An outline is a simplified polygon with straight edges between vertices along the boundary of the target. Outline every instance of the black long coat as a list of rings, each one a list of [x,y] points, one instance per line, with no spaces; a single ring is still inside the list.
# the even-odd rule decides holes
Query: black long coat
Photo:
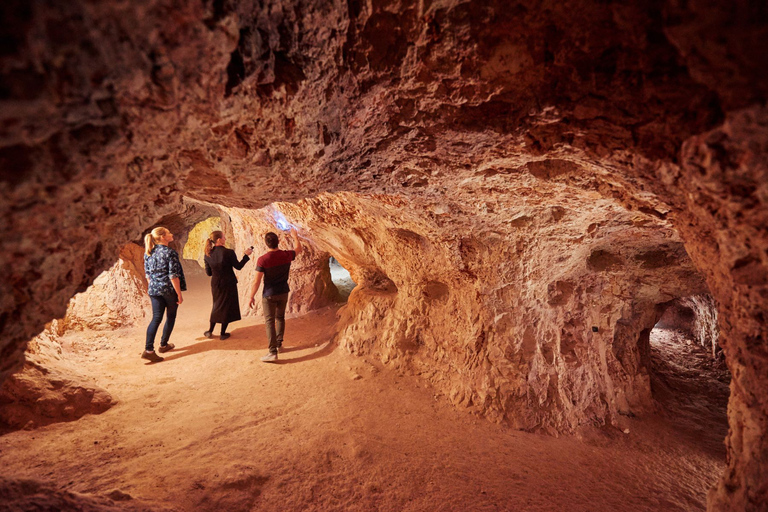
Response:
[[[240,270],[250,258],[246,254],[239,262],[234,251],[221,246],[213,246],[210,256],[204,256],[206,274],[212,276],[211,285],[213,300],[213,304],[210,321],[214,323],[230,323],[241,319],[236,277],[234,273],[234,269]]]

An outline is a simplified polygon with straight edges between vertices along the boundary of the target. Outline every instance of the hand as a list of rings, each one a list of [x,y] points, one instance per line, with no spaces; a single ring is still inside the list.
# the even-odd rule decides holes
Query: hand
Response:
[[[253,249],[251,248],[249,248],[245,250],[245,254],[249,256],[253,253]]]
[[[179,292],[178,297],[177,305],[181,305],[183,301],[183,298],[181,294]]]
[[[250,300],[249,304],[249,308],[252,309],[255,307],[255,297],[251,297]]]

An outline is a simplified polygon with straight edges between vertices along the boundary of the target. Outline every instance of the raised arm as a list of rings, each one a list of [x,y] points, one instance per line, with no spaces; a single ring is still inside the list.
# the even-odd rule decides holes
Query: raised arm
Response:
[[[291,228],[291,233],[293,240],[293,249],[295,252],[297,257],[300,253],[301,253],[303,248],[299,239],[298,234],[295,228]]]
[[[242,259],[239,262],[234,251],[231,252],[231,265],[237,270],[241,270],[243,267],[250,259],[249,255],[252,253],[252,249],[247,249]]]

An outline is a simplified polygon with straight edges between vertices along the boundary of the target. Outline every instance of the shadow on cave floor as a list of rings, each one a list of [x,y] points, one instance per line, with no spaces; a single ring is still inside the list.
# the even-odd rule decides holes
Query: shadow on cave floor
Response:
[[[678,426],[680,434],[693,436],[700,440],[704,447],[716,453],[724,453],[723,441],[727,433],[727,405],[729,397],[730,373],[724,363],[713,359],[710,353],[695,342],[685,331],[657,327],[651,331],[650,337],[651,359],[651,386],[653,395],[664,415],[672,423]]]

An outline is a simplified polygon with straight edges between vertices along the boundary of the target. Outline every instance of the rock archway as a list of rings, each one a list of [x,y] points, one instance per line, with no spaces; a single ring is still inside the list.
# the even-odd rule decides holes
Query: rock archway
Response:
[[[5,377],[20,364],[25,344],[52,319],[63,317],[68,300],[114,263],[121,248],[155,223],[177,220],[191,230],[190,201],[223,211],[254,211],[274,202],[315,242],[319,255],[334,254],[361,285],[350,298],[339,343],[352,352],[370,354],[423,375],[449,392],[453,402],[479,408],[487,417],[521,428],[570,433],[584,423],[615,422],[622,411],[643,411],[650,399],[637,339],[656,322],[656,304],[709,290],[718,306],[723,352],[733,376],[729,409],[729,469],[709,501],[711,509],[758,509],[767,497],[768,422],[766,200],[768,137],[768,88],[760,42],[766,40],[766,10],[749,2],[713,4],[661,2],[640,6],[608,5],[598,2],[509,6],[507,2],[195,2],[149,0],[142,2],[6,2],[2,8],[7,48],[0,57],[2,120],[0,155],[3,235],[0,239],[0,261],[9,273],[0,285],[0,370]],[[248,231],[246,216],[231,215],[234,233]]]

